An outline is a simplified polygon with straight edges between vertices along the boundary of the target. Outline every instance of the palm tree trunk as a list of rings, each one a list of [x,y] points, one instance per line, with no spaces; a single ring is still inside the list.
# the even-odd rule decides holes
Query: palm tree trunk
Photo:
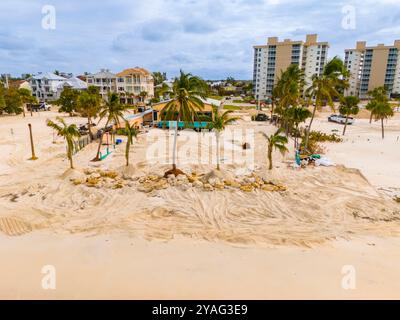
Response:
[[[220,170],[220,155],[219,151],[220,153],[219,146],[219,133],[220,132],[216,131],[216,148],[217,164],[217,170]]]
[[[273,123],[273,119],[274,107],[274,102],[271,98],[271,116],[270,123],[272,124]]]
[[[346,115],[346,119],[343,132],[343,137],[345,135],[347,126],[348,124],[348,115]]]
[[[272,159],[272,146],[268,146],[268,154],[269,166],[269,170],[272,170],[273,166]]]
[[[371,124],[372,122],[373,114],[371,110],[370,119],[369,123]]]
[[[92,117],[88,116],[88,121],[89,137],[91,142],[93,140],[93,136],[91,130],[91,118]]]
[[[177,119],[175,128],[174,132],[174,136],[173,153],[173,170],[176,170],[177,166],[176,165],[177,145],[178,129],[180,117],[178,115],[178,119]]]
[[[73,169],[74,169],[73,160],[73,158],[71,154],[69,158],[70,162],[70,168]]]
[[[126,166],[129,166],[129,159],[130,143],[130,139],[128,136],[128,139],[126,147],[126,151],[125,155],[126,159]]]
[[[385,136],[384,133],[384,120],[385,119],[381,118],[381,122],[382,132],[382,138],[383,140]]]
[[[100,161],[100,150],[102,145],[103,137],[105,132],[104,129],[101,135],[99,143],[97,152],[96,157],[91,161]],[[106,128],[107,128],[109,121],[107,120],[105,127]]]
[[[304,145],[306,149],[308,148],[309,136],[311,131],[311,127],[316,113],[317,105],[318,104],[316,104],[313,109],[313,111],[309,126],[307,130],[306,131],[305,143]]]

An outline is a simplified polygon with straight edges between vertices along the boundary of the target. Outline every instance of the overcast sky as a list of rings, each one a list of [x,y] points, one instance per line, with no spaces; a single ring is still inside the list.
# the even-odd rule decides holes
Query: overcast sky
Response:
[[[252,79],[252,67],[253,45],[264,44],[269,36],[304,40],[307,33],[318,33],[320,41],[329,41],[331,46],[329,56],[342,55],[344,48],[353,48],[357,40],[364,40],[373,45],[380,43],[391,44],[400,37],[400,0],[356,0],[342,1],[330,0],[131,0],[0,0],[0,73],[10,73],[16,75],[58,70],[78,74],[85,72],[97,72],[101,67],[116,72],[129,67],[141,66],[153,71],[166,71],[171,78],[181,69],[209,79],[220,79],[232,76],[238,79]],[[42,24],[42,8],[46,5],[53,5],[56,11],[55,29],[43,29]],[[355,9],[355,19],[341,27],[346,6]]]

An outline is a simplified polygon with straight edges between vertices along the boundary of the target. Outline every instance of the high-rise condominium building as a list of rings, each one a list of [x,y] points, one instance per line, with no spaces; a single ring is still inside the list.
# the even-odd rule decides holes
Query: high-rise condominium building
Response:
[[[368,91],[372,90],[378,87],[385,86],[389,94],[394,93],[400,93],[400,40],[396,40],[393,46],[385,46],[383,43],[373,47],[367,47],[365,42],[357,42],[355,49],[345,49],[345,64],[351,75],[350,80],[350,86],[345,95],[356,95],[363,99],[368,97]]]
[[[281,74],[284,71],[292,64],[298,65],[305,72],[306,87],[311,84],[311,79],[314,74],[320,75],[327,61],[329,45],[327,42],[317,42],[317,34],[307,35],[305,42],[301,41],[294,41],[287,39],[281,42],[275,37],[269,37],[266,45],[262,45],[254,46],[254,70],[253,74],[254,92],[256,99],[262,100],[271,96],[273,88]]]

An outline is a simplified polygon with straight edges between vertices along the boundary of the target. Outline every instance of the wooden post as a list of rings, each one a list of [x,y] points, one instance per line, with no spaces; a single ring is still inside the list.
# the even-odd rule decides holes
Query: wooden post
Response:
[[[32,127],[30,123],[28,125],[30,133],[30,139],[31,147],[32,157],[28,160],[36,160],[38,159],[35,154],[34,146],[33,142]]]

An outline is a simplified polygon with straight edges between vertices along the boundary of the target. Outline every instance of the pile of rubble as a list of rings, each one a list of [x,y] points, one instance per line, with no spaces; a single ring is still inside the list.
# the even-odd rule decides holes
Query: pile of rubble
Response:
[[[124,187],[129,185],[129,182],[124,179],[118,172],[110,170],[106,170],[94,169],[89,168],[84,170],[84,174],[80,177],[76,177],[69,180],[75,185],[85,185],[88,187],[97,188],[120,189]]]
[[[281,192],[286,191],[286,187],[282,185],[262,178],[254,174],[239,179],[223,177],[219,174],[212,171],[212,173],[199,175],[196,172],[189,175],[178,175],[176,178],[174,175],[170,175],[166,178],[156,175],[151,175],[143,177],[138,180],[139,184],[138,190],[142,192],[149,193],[155,190],[159,190],[166,189],[170,187],[177,187],[184,191],[194,188],[206,191],[238,189],[244,192],[252,192],[258,189],[260,190],[272,192]]]

